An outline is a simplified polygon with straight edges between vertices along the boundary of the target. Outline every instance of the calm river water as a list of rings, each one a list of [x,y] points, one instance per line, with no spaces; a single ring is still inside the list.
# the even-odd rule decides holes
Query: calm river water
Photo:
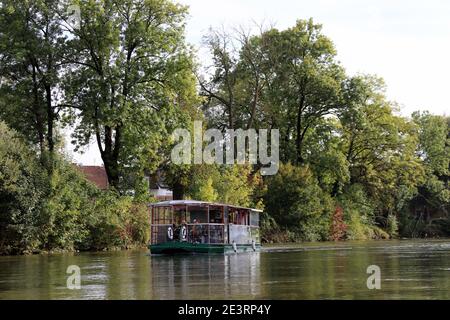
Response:
[[[450,299],[450,240],[407,240],[401,241],[383,241],[305,244],[292,246],[265,246],[262,252],[247,254],[217,255],[150,256],[145,250],[54,255],[16,256],[0,257],[0,299],[216,299]],[[81,272],[81,290],[69,290],[66,285],[68,275],[66,271],[69,265],[79,265]],[[368,290],[366,282],[368,277],[367,270],[368,265],[378,265],[381,271],[381,289]]]

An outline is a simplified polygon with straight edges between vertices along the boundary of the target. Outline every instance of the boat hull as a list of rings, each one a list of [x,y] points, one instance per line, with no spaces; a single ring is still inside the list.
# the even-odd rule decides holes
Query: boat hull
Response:
[[[222,254],[240,252],[259,252],[261,247],[260,244],[256,244],[254,249],[252,244],[236,244],[236,251],[234,250],[233,245],[229,244],[203,244],[199,243],[177,242],[166,242],[164,243],[155,244],[147,246],[150,250],[151,254],[166,254],[189,253],[215,253]]]

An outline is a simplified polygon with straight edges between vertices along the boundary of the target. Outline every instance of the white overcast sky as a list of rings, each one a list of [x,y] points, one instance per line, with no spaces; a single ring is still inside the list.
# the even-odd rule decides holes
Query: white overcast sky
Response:
[[[450,104],[448,100],[450,68],[450,1],[445,0],[305,0],[178,0],[178,2],[190,6],[186,32],[188,42],[199,48],[203,36],[210,27],[220,27],[231,28],[239,25],[250,26],[255,22],[271,24],[281,30],[293,26],[297,19],[306,19],[312,17],[316,23],[323,24],[323,33],[333,40],[338,52],[338,59],[346,69],[348,74],[365,73],[377,74],[385,79],[388,88],[387,92],[389,99],[396,101],[400,104],[402,114],[407,116],[416,110],[428,110],[437,114],[450,114]],[[85,164],[102,165],[95,143],[82,154],[72,154],[75,161]],[[67,149],[72,149],[68,144]]]

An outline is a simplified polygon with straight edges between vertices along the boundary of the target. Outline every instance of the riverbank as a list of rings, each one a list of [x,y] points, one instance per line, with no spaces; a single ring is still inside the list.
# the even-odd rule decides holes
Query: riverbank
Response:
[[[368,243],[372,242],[376,243],[385,242],[395,242],[399,241],[404,242],[406,241],[419,243],[425,241],[450,241],[450,238],[441,238],[438,237],[434,238],[402,238],[390,239],[382,238],[367,240],[352,240],[330,241],[312,241],[308,242],[304,241],[291,242],[263,242],[261,247],[262,251],[287,250],[291,248],[297,249],[302,248],[328,249],[334,247],[339,247],[339,248],[359,243]],[[138,244],[122,247],[117,246],[104,248],[100,250],[78,250],[62,249],[44,250],[36,249],[31,251],[27,251],[17,254],[0,254],[0,256],[26,256],[41,255],[43,256],[52,255],[75,254],[90,253],[115,252],[141,250],[147,250],[147,245]]]

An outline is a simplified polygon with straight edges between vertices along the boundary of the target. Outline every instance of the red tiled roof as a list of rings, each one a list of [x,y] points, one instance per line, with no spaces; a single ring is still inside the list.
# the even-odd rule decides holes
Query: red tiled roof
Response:
[[[103,190],[108,188],[108,180],[106,172],[104,167],[102,166],[77,166],[77,167],[85,176],[88,180],[95,184],[98,188]]]

